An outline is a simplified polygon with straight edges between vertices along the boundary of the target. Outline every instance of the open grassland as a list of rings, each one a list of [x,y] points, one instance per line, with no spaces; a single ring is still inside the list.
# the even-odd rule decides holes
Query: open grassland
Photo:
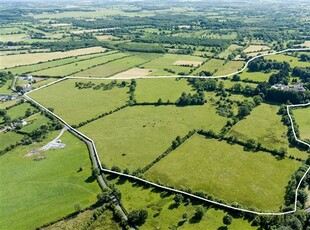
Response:
[[[76,62],[69,64],[64,65],[35,72],[31,73],[34,75],[41,76],[62,76],[71,75],[77,72],[79,72],[92,67],[95,66],[104,64],[110,61],[111,61],[122,58],[127,56],[126,54],[122,53],[116,53],[109,55],[105,55],[90,59]]]
[[[228,79],[222,80],[223,79],[218,80],[218,84],[219,83],[223,82],[224,86],[224,88],[228,89],[234,86],[235,84],[239,84],[243,87],[248,86],[252,86],[250,87],[256,88],[257,84],[253,83],[241,82],[230,81],[232,80],[230,78],[226,78]]]
[[[186,107],[166,106],[138,106],[126,108],[113,114],[88,124],[81,128],[80,131],[93,139],[96,145],[102,161],[109,167],[116,165],[123,169],[128,168],[132,170],[145,166],[153,161],[158,156],[164,152],[167,148],[171,146],[171,142],[178,136],[184,137],[189,131],[196,129],[213,129],[217,134],[225,124],[228,119],[218,116],[214,107],[208,103],[203,106],[190,106]]]
[[[283,54],[276,54],[278,55],[273,55],[265,57],[265,59],[275,60],[279,62],[283,62],[284,61],[288,62],[291,67],[291,68],[298,67],[310,67],[310,62],[305,62],[299,61],[299,59],[298,58]]]
[[[4,85],[0,87],[0,94],[9,94],[13,91],[11,89],[12,81],[12,80],[8,80]]]
[[[135,92],[137,102],[157,102],[160,97],[164,103],[168,101],[174,102],[181,96],[182,92],[185,92],[194,94],[196,92],[192,88],[188,83],[186,79],[167,78],[165,79],[137,79],[137,86]]]
[[[18,142],[23,139],[23,136],[14,132],[10,131],[11,132],[5,132],[7,133],[1,132],[0,135],[0,150],[3,150],[11,145],[13,145],[17,143]]]
[[[14,74],[21,74],[34,72],[45,69],[52,68],[58,66],[66,65],[67,64],[72,63],[97,57],[104,55],[101,53],[95,53],[97,54],[92,54],[76,56],[52,61],[48,61],[41,63],[34,64],[25,66],[16,67],[7,69],[7,71],[11,71]],[[111,53],[115,53],[113,52],[108,52],[104,54],[106,55]]]
[[[205,64],[198,68],[193,72],[194,75],[198,75],[201,71],[208,71],[212,73],[213,74],[217,72],[217,71],[223,67],[224,63],[224,61],[222,60],[216,59],[212,59],[208,61]]]
[[[260,72],[252,72],[244,71],[240,74],[239,75],[242,80],[247,79],[260,82],[268,82],[269,78],[272,74],[277,72],[278,71],[273,71],[268,73]]]
[[[244,66],[244,62],[242,61],[229,61],[229,62],[225,64],[226,65],[220,67],[218,71],[215,75],[218,76],[229,74],[233,73],[239,70]]]
[[[227,59],[229,55],[238,49],[243,49],[244,47],[237,45],[233,44],[229,46],[226,50],[219,54],[219,58],[222,58]]]
[[[22,30],[20,28],[16,27],[2,27],[0,28],[1,32],[0,30],[0,35],[2,35],[14,33],[21,32]]]
[[[137,66],[148,61],[148,59],[145,59],[138,56],[129,56],[131,57],[126,57],[119,60],[116,60],[87,70],[74,74],[74,76],[87,76],[94,77],[108,77],[118,73],[129,69]]]
[[[75,87],[75,82],[82,82],[86,83],[91,80],[86,79],[68,79],[61,82],[29,94],[29,96],[45,106],[49,108],[54,108],[54,112],[70,124],[78,124],[83,121],[97,116],[103,113],[108,112],[126,104],[128,95],[127,96],[128,87],[120,88],[114,88],[110,90],[103,91],[102,89],[98,90],[90,89],[79,89]],[[110,82],[109,80],[93,80],[92,82],[96,84],[104,83],[106,84]]]
[[[293,112],[293,117],[294,117],[296,122],[299,127],[298,129],[300,134],[300,138],[303,140],[308,140],[310,143],[310,107],[306,107],[308,108],[302,108],[294,109]]]
[[[3,101],[5,102],[0,101],[0,109],[4,109],[13,105],[16,103],[17,103],[18,100],[12,100],[8,101]]]
[[[6,35],[1,35],[0,38],[0,42],[18,42],[22,41],[26,39],[28,35],[24,34],[8,34]]]
[[[22,65],[27,65],[51,60],[55,59],[64,58],[82,55],[101,52],[105,49],[101,47],[90,47],[92,48],[87,48],[72,50],[64,52],[60,52],[40,53],[29,54],[13,55],[5,56],[1,57],[0,68],[1,69],[17,66]]]
[[[41,80],[36,82],[37,83],[32,83],[31,85],[33,89],[38,88],[42,86],[46,85],[57,80],[60,80],[56,78],[45,78]]]
[[[0,229],[33,229],[45,223],[58,219],[75,211],[74,205],[79,204],[84,208],[96,202],[96,195],[101,191],[96,181],[89,179],[91,175],[91,166],[86,145],[75,137],[66,132],[61,138],[66,145],[65,149],[52,150],[42,153],[47,158],[40,161],[36,161],[31,158],[24,157],[27,152],[36,148],[43,146],[49,140],[44,140],[44,143],[38,143],[28,146],[19,147],[8,154],[1,156],[0,161],[1,200],[0,209],[1,218],[0,225]],[[58,133],[54,133],[50,137],[55,137]],[[78,172],[79,168],[83,168],[82,172]],[[13,173],[11,169],[15,169]]]
[[[127,181],[121,178],[110,180],[110,182],[116,184],[117,188],[119,188],[122,194],[122,202],[126,210],[130,212],[130,211],[138,209],[143,209],[148,211],[148,218],[143,226],[138,228],[142,230],[155,229],[175,229],[178,225],[178,229],[194,230],[217,229],[226,229],[222,221],[223,218],[227,213],[219,209],[211,207],[206,207],[206,212],[203,218],[198,222],[193,221],[194,212],[195,212],[196,205],[192,204],[186,205],[183,203],[177,206],[173,200],[174,196],[162,191],[145,187],[133,182]],[[250,223],[243,219],[235,218],[232,223],[228,228],[230,230],[253,230],[258,228],[252,227]],[[187,213],[187,220],[179,226],[178,224],[183,218],[183,213]]]
[[[35,108],[30,105],[30,104],[26,102],[27,103],[23,103],[19,105],[13,107],[8,110],[7,109],[7,113],[11,118],[13,120],[17,119],[24,116],[26,111],[28,108],[31,109],[32,112]]]
[[[279,149],[282,147],[287,149],[288,155],[292,155],[304,159],[308,158],[306,152],[302,152],[295,148],[290,148],[289,145],[286,133],[287,133],[287,129],[281,121],[281,116],[277,114],[279,107],[274,105],[262,104],[258,107],[254,108],[250,115],[248,115],[245,119],[240,121],[229,131],[228,136],[233,136],[239,139],[239,140],[246,141],[250,139],[253,139],[261,143],[265,147],[269,149]]]
[[[46,125],[50,120],[46,117],[40,114],[41,113],[36,113],[25,119],[24,119],[27,123],[27,125],[23,127],[20,131],[24,132],[29,133],[39,128],[43,125]]]
[[[154,76],[163,75],[173,75],[178,74],[181,72],[188,74],[192,67],[188,66],[187,67],[183,66],[175,65],[178,63],[182,63],[180,62],[186,63],[190,62],[194,64],[192,65],[197,65],[197,62],[202,62],[206,59],[200,57],[187,55],[167,54],[164,55],[147,63],[141,66],[145,67],[143,68],[151,69],[154,71],[148,75],[156,75]],[[169,69],[175,72],[175,74],[165,71],[165,69]]]
[[[195,135],[156,164],[145,173],[145,176],[155,182],[159,180],[165,184],[172,185],[178,188],[190,188],[194,191],[203,191],[214,195],[218,198],[230,203],[237,202],[245,207],[253,207],[265,211],[278,211],[280,207],[284,202],[285,189],[292,174],[297,170],[301,163],[290,159],[278,160],[268,153],[260,152],[253,153],[243,151],[243,147],[238,145],[230,145],[225,142],[212,139],[207,139],[203,136]]]
[[[250,45],[250,46],[246,48],[243,52],[246,53],[260,52],[261,51],[270,50],[270,47],[261,45]]]

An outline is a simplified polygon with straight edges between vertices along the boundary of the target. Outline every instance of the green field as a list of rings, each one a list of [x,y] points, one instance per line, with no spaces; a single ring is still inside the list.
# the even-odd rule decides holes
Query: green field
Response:
[[[174,229],[177,225],[178,229],[194,230],[217,229],[226,229],[222,221],[223,218],[226,213],[220,209],[211,207],[207,208],[204,216],[200,222],[195,222],[191,220],[195,211],[196,205],[190,204],[189,205],[181,204],[176,207],[172,197],[174,196],[158,190],[144,187],[134,183],[120,179],[115,179],[110,182],[117,184],[116,185],[122,193],[122,202],[126,210],[130,212],[130,211],[138,209],[143,209],[148,211],[148,218],[143,226],[138,228],[142,230],[155,229]],[[232,223],[228,228],[230,230],[253,230],[258,228],[252,227],[250,223],[243,219],[235,218]],[[182,216],[185,212],[188,216],[188,220],[183,225],[179,226],[178,223],[182,220]]]
[[[298,126],[298,129],[300,134],[300,138],[303,140],[310,140],[310,115],[309,117],[310,111],[310,107],[306,107],[308,108],[302,108],[294,109],[293,111],[293,115]]]
[[[0,38],[0,42],[10,42],[8,41],[15,42],[19,42],[25,40],[25,38],[28,36],[25,34],[9,34],[5,35],[1,35]]]
[[[33,89],[38,88],[44,85],[46,85],[57,80],[60,80],[57,78],[45,78],[41,80],[36,82],[37,83],[32,83],[31,85]]]
[[[40,114],[41,113],[36,113],[25,119],[24,119],[27,123],[27,125],[22,128],[21,131],[24,132],[29,133],[39,128],[43,125],[46,125],[50,120],[46,117]]]
[[[228,136],[233,136],[238,138],[239,140],[246,141],[250,139],[253,139],[259,142],[265,147],[269,149],[279,149],[282,147],[286,148],[288,152],[288,155],[292,155],[304,159],[308,158],[306,152],[302,152],[295,148],[290,148],[289,145],[286,133],[287,133],[287,129],[281,121],[281,116],[277,114],[279,107],[274,105],[262,104],[258,107],[254,108],[250,115],[245,118],[245,119],[240,121],[229,131]]]
[[[101,191],[96,181],[89,180],[91,173],[91,166],[86,145],[75,137],[66,132],[61,138],[63,143],[67,145],[64,149],[52,150],[42,153],[47,158],[40,161],[36,161],[31,157],[24,157],[27,152],[36,148],[43,146],[48,140],[28,146],[19,147],[7,154],[0,157],[0,180],[2,185],[0,195],[1,199],[0,208],[0,229],[32,229],[48,222],[56,220],[75,211],[74,205],[79,204],[84,208],[96,202],[96,195]],[[80,167],[84,169],[78,173]],[[51,137],[57,135],[55,132]]]
[[[291,67],[292,68],[297,67],[295,66],[302,67],[310,67],[310,62],[306,62],[298,61],[300,60],[296,57],[293,57],[288,55],[280,54],[276,55],[274,55],[266,57],[265,58],[265,59],[269,59],[274,60],[281,62],[285,61],[289,63]]]
[[[243,49],[244,47],[237,45],[233,44],[229,46],[226,50],[219,54],[219,58],[222,58],[227,59],[229,55],[235,51],[235,50],[239,49]]]
[[[230,61],[223,66],[219,68],[218,72],[216,72],[216,76],[227,75],[227,74],[231,74],[238,71],[238,70],[242,69],[243,65],[244,67],[244,62],[242,61]]]
[[[131,68],[139,65],[147,61],[148,61],[148,59],[144,59],[138,56],[132,56],[121,59],[113,61],[106,64],[102,65],[74,74],[74,76],[78,76],[103,77],[108,77],[120,72],[122,72]]]
[[[85,79],[68,79],[61,82],[29,94],[29,96],[36,100],[40,103],[49,108],[54,108],[54,112],[70,124],[78,124],[83,121],[97,116],[101,114],[115,109],[127,103],[128,95],[127,96],[128,87],[120,88],[114,88],[110,90],[103,91],[103,90],[84,89],[80,90],[75,87],[75,82],[88,82],[91,80]],[[92,82],[96,84],[104,83],[108,84],[111,80],[93,80]]]
[[[208,71],[214,74],[214,73],[218,73],[216,72],[223,67],[224,63],[224,61],[222,60],[216,59],[212,59],[208,61],[203,65],[197,69],[193,72],[194,75],[198,75],[201,71]]]
[[[163,102],[169,101],[174,102],[181,96],[182,92],[189,92],[193,94],[196,92],[192,88],[188,83],[186,79],[182,79],[178,80],[174,78],[168,78],[164,79],[137,79],[137,86],[135,92],[137,102],[157,102],[160,97]]]
[[[297,170],[301,163],[287,159],[279,161],[268,153],[260,152],[244,152],[242,146],[236,145],[230,145],[225,142],[212,139],[207,139],[203,136],[195,135],[184,143],[173,152],[156,164],[145,173],[145,176],[155,182],[158,180],[166,184],[175,186],[178,188],[190,188],[194,191],[203,191],[213,195],[218,198],[230,203],[237,202],[245,207],[253,207],[265,211],[278,211],[280,207],[284,202],[285,188],[292,174]]]
[[[238,74],[242,80],[247,79],[260,82],[268,82],[269,80],[269,78],[272,74],[277,72],[278,71],[273,71],[268,73],[260,72],[247,72],[246,70],[244,71],[240,74]]]
[[[25,66],[10,68],[8,68],[7,71],[11,71],[14,74],[18,74],[29,73],[37,71],[44,69],[52,68],[56,66],[60,66],[79,61],[86,60],[92,58],[93,58],[104,55],[102,53],[98,53],[96,54],[82,55],[80,56],[65,58],[57,60],[52,61],[48,61],[40,63]],[[105,54],[109,54],[113,52],[109,52]]]
[[[0,94],[8,94],[12,93],[12,90],[10,89],[12,84],[12,80],[7,80],[7,81],[4,85],[0,87]]]
[[[159,75],[176,75],[180,73],[181,72],[188,74],[191,69],[191,67],[179,66],[183,62],[188,63],[192,62],[197,64],[202,62],[206,59],[200,57],[187,55],[167,54],[164,55],[147,63],[143,65],[142,66],[147,69],[153,70],[153,71],[150,75],[158,76]],[[175,72],[175,74],[168,72],[164,70],[165,68],[171,70]]]
[[[115,53],[115,54],[99,56],[95,58],[85,60],[76,62],[69,64],[64,65],[40,71],[34,72],[31,74],[38,76],[62,76],[71,75],[77,72],[79,72],[97,65],[101,65],[107,63],[107,62],[122,58],[127,56],[126,54],[122,53]]]
[[[226,123],[226,118],[218,116],[214,107],[210,103],[203,106],[190,106],[186,107],[166,106],[138,106],[126,108],[109,116],[103,118],[86,125],[79,130],[92,138],[95,142],[102,161],[109,167],[116,165],[122,168],[136,169],[139,167],[144,167],[165,151],[170,146],[172,141],[178,136],[184,136],[190,131],[194,129],[212,129],[217,133]]]
[[[28,103],[23,103],[19,105],[13,107],[8,110],[7,109],[7,114],[10,116],[12,120],[16,120],[17,119],[24,116],[27,109],[30,108],[32,112],[35,108],[33,107]]]
[[[4,109],[17,103],[17,100],[9,100],[11,101],[6,101],[2,102],[1,100],[0,104],[0,109]]]
[[[10,131],[11,132],[5,132],[7,133],[1,132],[0,135],[0,150],[3,150],[11,145],[13,145],[17,143],[18,142],[23,139],[23,136],[14,132]]]

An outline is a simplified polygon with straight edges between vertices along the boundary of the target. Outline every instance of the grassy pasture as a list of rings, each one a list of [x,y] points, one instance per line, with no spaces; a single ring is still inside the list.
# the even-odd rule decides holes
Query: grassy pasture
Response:
[[[12,145],[18,142],[23,139],[23,136],[14,132],[10,131],[11,132],[1,133],[0,134],[0,150],[3,150],[11,145]]]
[[[68,79],[61,82],[29,94],[29,96],[45,106],[53,108],[55,113],[71,124],[77,124],[88,119],[92,118],[126,104],[128,95],[127,94],[128,88],[113,88],[112,90],[102,91],[102,89],[98,90],[88,89],[79,90],[78,88],[75,88],[75,82],[88,82],[91,80],[85,79]],[[98,84],[102,82],[107,84],[111,81],[108,80],[93,80],[93,83]]]
[[[196,191],[204,191],[230,203],[237,202],[245,207],[254,207],[266,211],[278,211],[280,206],[284,203],[285,188],[291,176],[302,163],[286,159],[279,161],[268,153],[260,152],[244,152],[242,146],[236,145],[230,145],[225,142],[212,139],[207,139],[203,136],[195,135],[177,149],[164,158],[145,173],[145,176],[153,181],[159,180],[166,184],[175,186],[179,188],[190,188]]]
[[[279,107],[274,105],[262,104],[258,107],[254,108],[250,115],[243,120],[239,121],[236,125],[234,125],[227,135],[237,137],[239,140],[246,141],[249,139],[253,139],[261,143],[265,147],[272,149],[279,149],[282,147],[286,148],[288,152],[288,155],[292,155],[304,159],[308,158],[306,152],[302,152],[295,148],[290,148],[289,145],[286,134],[288,129],[282,124],[280,115],[277,114]]]
[[[17,104],[17,100],[12,100],[3,102],[1,100],[0,105],[0,109],[4,109],[15,104],[16,102]]]
[[[244,71],[240,74],[239,75],[242,80],[245,79],[247,79],[255,81],[264,82],[268,82],[269,78],[272,74],[277,72],[278,71],[273,71],[269,73],[257,72],[247,72],[246,70]]]
[[[261,51],[270,50],[270,47],[262,45],[250,45],[250,46],[246,48],[243,52],[246,53],[260,52]]]
[[[116,184],[117,188],[119,188],[122,194],[122,202],[126,210],[130,212],[130,211],[138,209],[143,209],[148,211],[149,218],[147,219],[145,224],[138,228],[142,230],[155,229],[173,229],[177,226],[179,221],[182,220],[182,215],[187,212],[188,219],[184,224],[178,227],[178,229],[196,230],[215,229],[225,229],[222,220],[226,213],[220,209],[211,207],[207,208],[205,215],[200,222],[196,223],[190,220],[193,216],[195,211],[196,205],[190,204],[189,205],[181,204],[176,208],[173,200],[173,196],[159,190],[144,187],[132,182],[117,178],[110,181],[112,183]],[[228,228],[230,230],[253,230],[258,228],[252,227],[250,223],[244,220],[237,218],[236,217]]]
[[[244,47],[237,45],[233,44],[229,46],[226,50],[219,54],[220,59],[221,58],[225,58],[225,59],[232,53],[236,50],[238,49],[242,49]]]
[[[186,79],[182,79],[178,80],[174,78],[168,78],[164,79],[137,79],[137,85],[135,93],[137,102],[157,102],[160,97],[164,102],[168,101],[174,102],[181,96],[182,92],[190,92],[193,94],[195,93],[189,85]]]
[[[224,126],[227,120],[226,118],[218,116],[214,107],[210,103],[203,106],[191,106],[187,107],[165,106],[138,106],[126,108],[118,112],[88,124],[80,128],[80,131],[92,138],[95,142],[102,161],[110,167],[116,165],[122,168],[136,169],[139,167],[143,167],[152,162],[155,158],[161,154],[170,146],[172,141],[178,136],[184,136],[190,131],[194,129],[212,129],[217,133]]]
[[[78,139],[69,133],[65,133],[61,138],[66,145],[65,149],[51,150],[43,153],[46,159],[40,161],[36,161],[31,157],[24,157],[28,151],[41,147],[48,142],[51,137],[55,137],[58,133],[52,133],[50,138],[41,143],[32,144],[32,145],[19,147],[7,154],[0,157],[0,179],[2,186],[0,193],[1,200],[0,209],[1,216],[0,225],[0,229],[33,229],[43,224],[60,218],[75,211],[74,205],[79,204],[84,208],[96,202],[96,195],[101,191],[96,181],[89,180],[91,173],[91,166],[86,145]],[[81,166],[83,171],[77,172]]]
[[[153,71],[150,75],[156,75],[154,76],[163,75],[175,75],[175,74],[168,72],[164,70],[165,68],[170,69],[176,72],[176,74],[183,72],[187,74],[188,74],[191,68],[192,67],[187,67],[174,65],[175,62],[180,61],[188,61],[188,62],[192,61],[197,62],[201,62],[205,60],[205,59],[200,57],[187,55],[167,54],[164,55],[147,63],[142,65],[144,67],[148,69],[152,69]]]
[[[294,109],[293,111],[293,115],[297,124],[298,124],[299,128],[300,137],[302,140],[306,140],[310,141],[310,115],[309,117],[310,111],[310,107],[305,107],[307,108],[302,108]]]
[[[35,82],[37,83],[33,83],[31,84],[33,89],[36,88],[38,88],[44,85],[48,84],[57,80],[60,80],[56,78],[46,78],[40,81]]]
[[[0,65],[0,69],[8,68],[21,65],[27,65],[51,60],[55,59],[64,58],[82,55],[101,52],[105,50],[101,47],[93,47],[89,48],[77,49],[64,52],[59,52],[41,53],[27,54],[15,55],[3,56]]]
[[[0,28],[1,32],[0,30],[0,35],[3,35],[13,33],[21,32],[22,30],[20,28],[14,27],[2,27]]]
[[[131,68],[139,65],[149,60],[145,59],[138,56],[128,56],[130,57],[121,58],[123,59],[113,61],[87,70],[76,73],[74,76],[80,76],[101,77],[107,77],[112,76],[115,74],[122,72]]]
[[[14,120],[20,117],[23,117],[24,116],[27,109],[30,108],[32,111],[36,108],[32,107],[29,103],[23,103],[19,105],[13,107],[8,110],[7,109],[7,114],[12,118],[10,119]]]
[[[8,41],[15,42],[19,42],[25,40],[25,39],[27,36],[27,34],[11,34],[3,35],[3,33],[0,37],[0,42],[10,42]]]
[[[101,56],[96,57],[96,58],[85,60],[80,61],[69,64],[64,65],[35,72],[31,73],[34,75],[43,76],[63,76],[70,75],[77,72],[82,71],[93,66],[98,65],[104,64],[110,61],[111,61],[127,56],[126,54],[122,53],[118,53],[114,54]]]
[[[25,120],[27,123],[27,125],[22,128],[21,131],[28,133],[29,133],[36,129],[41,128],[39,127],[46,124],[50,121],[49,120],[48,118],[44,116],[39,113],[36,113],[25,119]]]
[[[12,90],[10,88],[12,84],[12,80],[8,80],[4,85],[0,87],[0,94],[8,94],[12,93]]]
[[[212,59],[208,61],[205,64],[198,68],[193,72],[194,75],[198,75],[201,71],[208,71],[214,74],[215,73],[221,68],[223,67],[224,63],[224,61],[222,60],[216,59]]]
[[[289,63],[291,67],[291,68],[298,67],[310,67],[310,62],[305,62],[299,61],[299,59],[298,58],[283,54],[278,54],[276,55],[272,55],[264,58],[281,62],[285,61]]]
[[[24,66],[11,68],[7,69],[7,71],[11,71],[14,74],[18,74],[29,73],[37,71],[44,69],[65,65],[70,63],[79,61],[83,60],[87,60],[87,59],[96,57],[104,55],[101,53],[97,53],[99,54],[94,54],[84,55],[66,58],[58,60],[51,61],[47,61],[42,63],[40,63]],[[109,53],[104,53],[107,54],[112,52],[107,52]]]
[[[216,72],[216,76],[219,76],[233,73],[239,70],[244,66],[244,62],[242,61],[229,61],[229,62],[219,68],[218,72]]]

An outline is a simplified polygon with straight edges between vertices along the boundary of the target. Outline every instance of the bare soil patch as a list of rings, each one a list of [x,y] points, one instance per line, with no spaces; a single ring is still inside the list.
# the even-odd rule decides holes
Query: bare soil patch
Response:
[[[178,60],[174,62],[173,65],[180,66],[188,66],[192,67],[190,66],[197,67],[199,66],[204,62],[200,61],[190,61],[182,60]]]
[[[111,77],[111,78],[116,79],[130,79],[135,77],[146,76],[153,72],[152,71],[151,69],[135,68],[133,68],[128,70],[117,74]]]
[[[244,52],[246,53],[250,53],[263,51],[270,50],[270,47],[262,45],[251,45],[245,49]]]

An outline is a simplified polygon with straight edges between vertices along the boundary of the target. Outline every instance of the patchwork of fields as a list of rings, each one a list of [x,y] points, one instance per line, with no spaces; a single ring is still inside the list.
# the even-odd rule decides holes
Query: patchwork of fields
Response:
[[[5,0],[0,5],[0,229],[35,229],[108,230],[131,229],[209,230],[307,229],[310,224],[310,148],[310,107],[291,107],[287,105],[306,104],[310,101],[310,50],[300,47],[309,47],[309,7],[304,0],[296,0],[295,4],[284,4],[280,1],[225,0],[221,1],[109,1],[103,4],[98,1],[63,1],[51,2],[22,0],[14,1]],[[262,54],[269,54],[263,57],[253,58]],[[295,135],[304,142],[296,141]],[[234,74],[243,68],[243,73]],[[291,125],[292,117],[295,129]]]
[[[292,159],[286,158],[278,160],[268,152],[245,152],[241,145],[232,145],[213,139],[206,139],[196,134],[167,156],[152,166],[146,171],[145,176],[155,182],[160,181],[168,185],[175,186],[182,189],[189,188],[195,191],[202,191],[230,203],[237,202],[245,207],[251,207],[260,210],[277,211],[284,202],[285,188],[291,176],[299,167],[301,163]],[[215,104],[208,103],[203,106],[180,107],[173,105],[139,105],[128,107],[104,117],[85,124],[79,130],[94,140],[101,160],[107,168],[118,167],[122,170],[127,169],[131,172],[142,169],[150,164],[170,147],[173,140],[178,136],[183,137],[193,130],[213,130],[216,134],[220,131],[229,119],[218,115]],[[92,88],[78,90],[75,86],[75,82],[91,82],[87,79],[69,79],[30,94],[35,99],[47,107],[52,106],[55,112],[70,123],[75,124],[97,116],[102,113],[112,110],[117,103],[111,101],[116,98],[123,99],[118,101],[118,107],[126,104],[128,87],[120,88],[114,88],[108,91],[96,90]],[[253,139],[269,149],[278,149],[282,147],[287,148],[287,155],[306,160],[307,154],[295,148],[290,147],[286,136],[287,128],[281,123],[281,118],[277,113],[279,106],[262,103],[252,111],[251,115],[240,121],[228,132],[227,137],[235,137],[244,142]],[[185,79],[168,78],[164,79],[146,79],[136,79],[135,96],[138,103],[156,103],[160,99],[164,102],[175,102],[183,92],[194,94],[196,92]],[[233,100],[241,102],[248,99],[241,95],[235,95],[228,96]],[[221,80],[225,88],[231,88],[235,83],[229,80]],[[211,92],[206,94],[206,98],[212,101],[220,99]],[[91,80],[95,85],[103,83],[108,84],[112,80]],[[69,106],[73,99],[77,102],[81,107]],[[91,103],[97,104],[91,106],[94,110],[83,110]],[[248,85],[255,86],[255,84],[241,82],[242,86]],[[60,95],[53,97],[44,96],[49,94]],[[89,100],[90,96],[98,100]],[[240,184],[239,189],[232,192]],[[69,115],[77,113],[74,117]],[[260,191],[258,196],[255,191]]]

